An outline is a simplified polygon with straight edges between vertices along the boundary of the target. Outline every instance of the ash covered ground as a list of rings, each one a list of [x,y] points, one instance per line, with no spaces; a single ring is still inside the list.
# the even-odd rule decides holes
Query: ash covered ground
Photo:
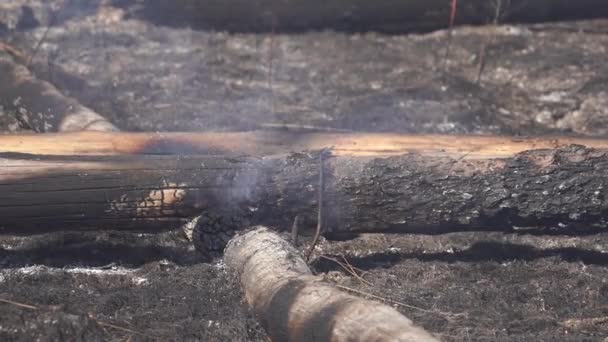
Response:
[[[44,35],[32,66],[36,74],[111,120],[124,131],[236,131],[258,129],[278,124],[310,125],[357,131],[534,135],[551,134],[605,136],[608,131],[608,20],[490,27],[461,27],[454,30],[449,61],[443,60],[448,31],[419,34],[386,35],[375,33],[304,32],[296,34],[225,33],[161,25],[133,14],[130,2],[101,5],[93,1],[80,1],[56,14],[58,1],[6,0],[0,4],[0,40],[31,54]],[[325,258],[316,259],[313,267],[330,281],[390,300],[390,304],[445,341],[601,341],[608,336],[608,234],[569,236],[470,232],[433,236],[403,235],[366,235],[345,242],[323,242],[319,252],[346,260],[363,271],[363,282]],[[65,232],[29,237],[0,237],[0,298],[17,303],[0,302],[0,340],[144,340],[267,341],[266,336],[244,304],[238,288],[226,274],[220,261],[203,262],[179,231],[155,235],[110,232],[94,233]],[[10,112],[0,112],[0,129],[6,133],[27,131]],[[485,66],[480,82],[476,81],[482,47],[486,45]]]

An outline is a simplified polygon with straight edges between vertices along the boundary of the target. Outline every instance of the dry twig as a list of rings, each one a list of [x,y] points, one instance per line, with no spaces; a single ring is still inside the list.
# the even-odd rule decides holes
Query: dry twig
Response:
[[[87,317],[98,325],[111,328],[125,332],[141,336],[148,338],[155,338],[151,336],[132,329],[120,326],[101,320],[97,319],[93,314],[89,313]],[[0,298],[0,302],[16,306],[22,308],[30,310],[39,310],[41,307],[37,306]]]
[[[0,297],[0,302],[13,305],[19,307],[32,310],[36,310],[39,309],[35,306],[30,305],[13,301],[5,299],[1,299]]]
[[[466,315],[466,313],[455,313],[424,309],[416,306],[397,301],[376,295],[366,292],[355,289],[342,285],[336,284],[335,286],[341,289],[364,296],[391,303],[395,305],[416,310],[422,312],[439,315],[449,318]]]
[[[0,43],[0,50],[4,51],[12,57],[18,62],[22,64],[25,64],[27,60],[26,54],[11,45],[1,42]]]
[[[65,6],[65,2],[63,2],[60,6],[58,10],[53,12],[51,15],[50,19],[44,32],[42,36],[38,41],[33,51],[29,57],[25,66],[29,68],[34,58],[38,52],[41,46],[46,39],[50,30],[50,28],[54,25],[57,18],[61,13],[63,10]]]
[[[476,82],[477,85],[481,82],[481,78],[487,62],[487,54],[488,46],[494,42],[496,38],[496,33],[497,27],[499,23],[503,8],[502,0],[495,0],[494,4],[495,8],[495,14],[492,27],[493,31],[491,35],[486,38],[483,44],[480,52],[478,68]]]
[[[265,129],[281,130],[300,132],[327,132],[346,133],[350,133],[354,130],[340,128],[328,127],[309,125],[293,124],[281,123],[263,123],[258,126]]]
[[[321,151],[319,155],[319,180],[318,203],[318,209],[317,224],[315,234],[313,240],[304,260],[308,262],[320,237],[322,230],[323,226],[323,203],[324,181],[324,156],[327,151],[326,149]]]
[[[292,244],[297,247],[298,241],[299,220],[299,215],[296,215],[293,223],[291,232]]]
[[[371,286],[372,284],[368,281],[363,278],[362,275],[357,272],[358,271],[362,273],[363,273],[362,270],[356,268],[352,266],[344,256],[342,256],[344,262],[342,262],[334,258],[323,255],[319,256],[324,259],[332,261],[339,265],[341,267],[348,273],[354,277],[358,280],[363,284],[367,286]]]
[[[457,6],[457,0],[452,0],[451,6],[451,10],[449,23],[448,34],[448,40],[446,44],[445,55],[444,54],[443,65],[443,72],[445,73],[447,70],[447,63],[449,56],[452,41],[453,35],[453,27],[455,22],[455,18]]]
[[[274,114],[275,112],[275,103],[273,85],[272,83],[273,79],[272,71],[273,69],[273,56],[275,41],[276,16],[273,13],[272,18],[270,44],[268,54],[268,76],[267,74],[268,81],[268,85],[270,93],[271,101],[271,113]]]

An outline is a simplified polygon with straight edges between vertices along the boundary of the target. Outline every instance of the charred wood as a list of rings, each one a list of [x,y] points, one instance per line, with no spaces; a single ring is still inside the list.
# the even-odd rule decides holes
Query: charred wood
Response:
[[[304,152],[254,156],[224,155],[149,155],[57,156],[5,153],[0,156],[0,231],[6,233],[29,233],[68,229],[120,229],[144,231],[175,228],[192,217],[205,213],[218,217],[239,217],[238,221],[287,228],[298,214],[302,232],[310,232],[317,222],[319,173],[318,151]],[[382,232],[436,234],[456,231],[493,230],[509,231],[527,228],[545,228],[560,232],[608,229],[605,218],[608,211],[605,174],[608,170],[608,150],[573,145],[554,149],[529,150],[496,157],[474,152],[439,153],[422,149],[401,155],[342,153],[338,150],[324,161],[324,232],[334,236],[342,234]]]

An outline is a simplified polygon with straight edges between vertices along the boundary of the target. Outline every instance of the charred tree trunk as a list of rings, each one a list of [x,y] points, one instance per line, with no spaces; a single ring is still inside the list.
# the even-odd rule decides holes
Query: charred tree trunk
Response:
[[[314,276],[302,258],[291,245],[274,233],[263,227],[258,228],[232,239],[227,246],[224,259],[228,268],[240,282],[246,299],[273,341],[406,341],[429,342],[438,340],[422,329],[413,325],[411,321],[391,307],[344,293]]]
[[[432,234],[466,230],[508,230],[525,227],[544,227],[564,231],[580,229],[607,229],[608,204],[605,175],[608,171],[608,156],[605,149],[591,149],[578,144],[568,147],[507,153],[508,146],[497,157],[476,151],[440,152],[412,146],[413,152],[399,155],[369,149],[353,151],[335,149],[335,154],[324,161],[325,179],[324,207],[326,233],[334,235],[369,232],[391,232]],[[302,227],[313,226],[316,221],[319,163],[318,152],[313,152],[244,157],[233,155],[133,155],[111,156],[46,156],[11,153],[2,154],[0,160],[0,225],[5,233],[27,233],[63,229],[129,229],[140,230],[169,229],[202,212],[224,217],[237,216],[249,222],[278,227],[289,226],[295,215],[300,215]]]
[[[264,0],[255,2],[239,0],[224,1],[219,5],[214,1],[188,0],[157,0],[146,2],[136,10],[135,14],[161,24],[190,26],[242,32],[301,31],[329,29],[360,32],[367,31],[397,32],[428,31],[447,27],[450,14],[450,1],[442,0],[411,0],[407,1],[387,0],[327,0],[321,1],[299,0],[286,1]],[[608,15],[608,7],[604,0],[512,0],[503,2],[499,13],[501,22],[521,22],[567,20],[602,17]],[[498,1],[480,0],[458,1],[457,24],[489,24],[496,16]]]

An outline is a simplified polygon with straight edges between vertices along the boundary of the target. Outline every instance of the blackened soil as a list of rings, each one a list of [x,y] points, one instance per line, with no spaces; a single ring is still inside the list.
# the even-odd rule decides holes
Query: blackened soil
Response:
[[[601,320],[608,315],[608,255],[605,251],[608,239],[606,234],[592,237],[576,238],[485,233],[460,233],[434,237],[414,236],[365,235],[353,241],[328,244],[324,250],[325,256],[316,260],[316,268],[330,280],[351,289],[377,296],[429,330],[436,333],[445,341],[603,341],[608,335],[608,325]],[[358,268],[362,280],[354,276],[327,256]]]
[[[296,124],[362,131],[511,134],[529,135],[550,133],[608,135],[607,85],[608,69],[605,59],[608,42],[608,20],[601,20],[565,23],[491,27],[462,27],[454,31],[448,61],[444,60],[448,35],[445,30],[427,34],[385,35],[374,33],[351,34],[331,32],[312,32],[297,34],[235,34],[160,26],[148,21],[129,19],[128,8],[107,6],[71,5],[61,11],[73,16],[51,27],[47,34],[44,24],[50,20],[53,2],[27,1],[43,26],[19,30],[17,23],[26,13],[16,4],[23,0],[3,1],[8,30],[0,37],[31,54],[41,38],[46,37],[37,52],[34,67],[39,77],[50,80],[62,90],[107,117],[123,130],[195,130],[246,130],[263,128],[273,124]]]
[[[264,341],[265,335],[245,306],[238,288],[224,271],[221,262],[203,263],[187,241],[173,234],[151,235],[115,233],[89,234],[64,233],[40,236],[28,239],[5,238],[0,256],[2,267],[0,275],[0,341],[30,341],[36,339],[47,341],[153,340],[246,341]],[[7,302],[3,300],[26,304],[35,308]]]

